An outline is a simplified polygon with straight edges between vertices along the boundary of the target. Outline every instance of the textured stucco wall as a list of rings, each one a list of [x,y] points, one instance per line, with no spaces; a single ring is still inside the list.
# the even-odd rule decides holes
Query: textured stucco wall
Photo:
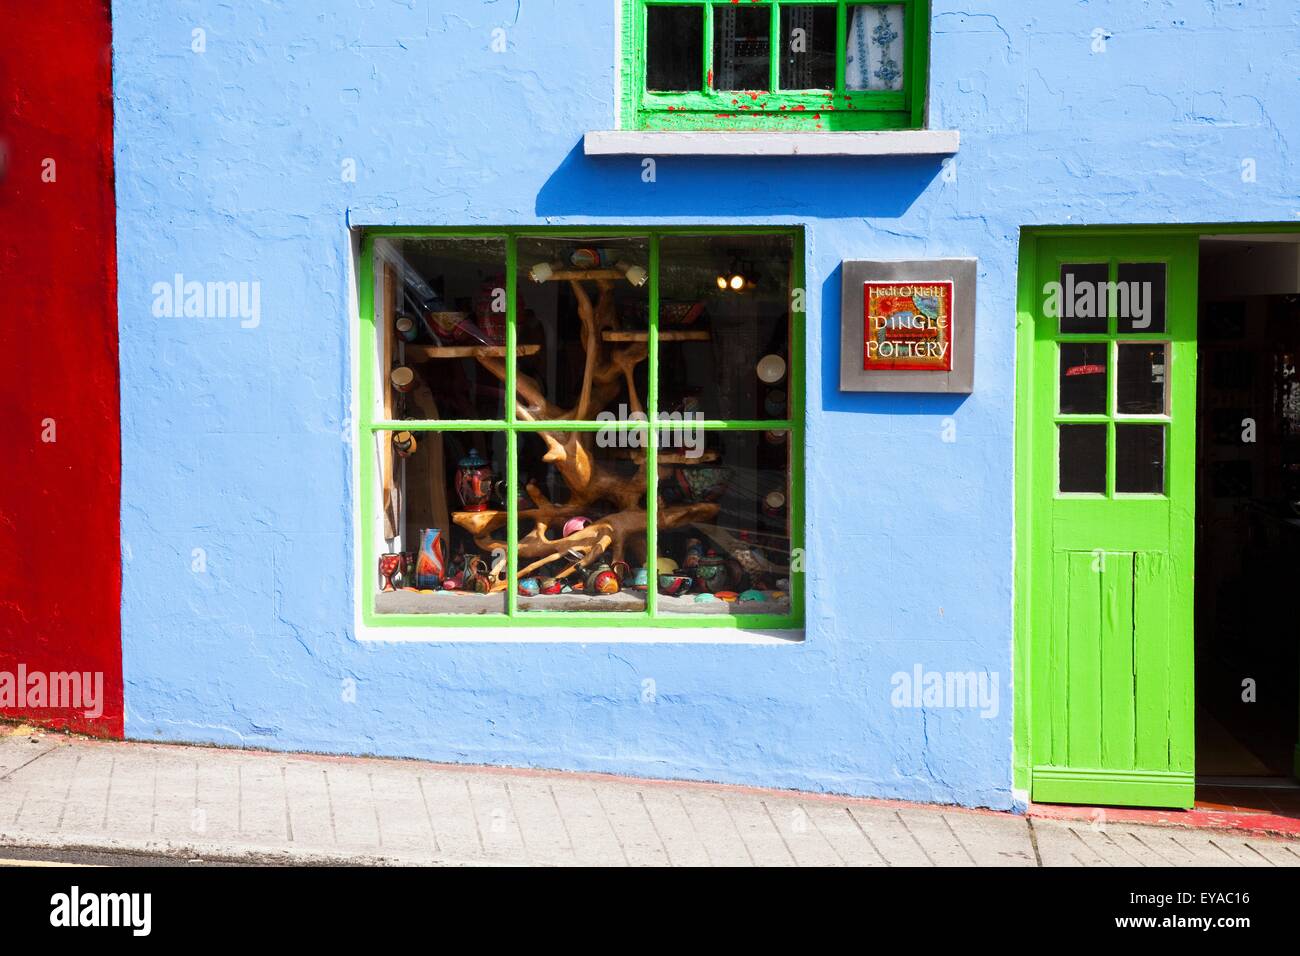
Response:
[[[583,131],[611,127],[615,92],[615,2],[322,0],[317,4],[114,1],[123,437],[124,662],[129,736],[690,777],[993,806],[1011,804],[1013,324],[1018,227],[1027,223],[1293,220],[1300,212],[1287,140],[1297,136],[1300,15],[1292,3],[1199,1],[1030,4],[993,0],[974,13],[949,0],[934,2],[930,125],[963,133],[954,180],[933,160],[659,160],[657,183],[643,184],[639,159],[587,161],[580,150]],[[791,222],[808,226],[807,443],[809,611],[803,646],[360,644],[353,633],[353,494],[349,416],[349,225],[586,223]],[[837,388],[840,260],[923,256],[980,257],[976,384],[972,396],[843,395]],[[914,668],[991,671],[1000,678],[1000,711],[988,720],[969,710],[891,708],[890,675]],[[261,321],[154,317],[150,287],[178,272],[188,279],[261,282]],[[356,159],[357,182],[341,181],[344,159]],[[1242,182],[1242,160],[1255,160],[1256,182]],[[505,30],[506,52],[492,52],[493,29]],[[941,440],[945,418],[955,420],[956,442]],[[204,30],[205,52],[193,52],[193,30]],[[655,701],[642,701],[644,679],[655,681]]]

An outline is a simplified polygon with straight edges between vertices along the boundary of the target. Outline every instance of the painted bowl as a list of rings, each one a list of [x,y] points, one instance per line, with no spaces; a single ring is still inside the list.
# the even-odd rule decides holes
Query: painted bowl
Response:
[[[717,501],[726,491],[730,478],[730,469],[725,467],[681,466],[675,469],[675,481],[682,500],[691,503]]]
[[[562,536],[566,538],[575,533],[581,530],[590,523],[590,519],[579,516],[571,518],[563,525]]]
[[[660,574],[658,578],[659,582],[659,590],[661,594],[672,596],[684,593],[690,589],[693,584],[693,579],[688,575],[673,573],[668,574]]]

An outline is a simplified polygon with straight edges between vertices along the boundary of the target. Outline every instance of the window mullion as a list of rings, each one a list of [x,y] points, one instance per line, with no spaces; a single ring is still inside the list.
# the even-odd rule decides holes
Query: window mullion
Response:
[[[843,102],[845,91],[846,50],[847,36],[847,6],[842,0],[836,4],[835,74],[834,97],[837,104]]]
[[[507,438],[507,601],[506,614],[512,618],[517,614],[518,592],[516,585],[518,532],[518,498],[517,435],[513,427],[516,421],[516,407],[517,309],[516,305],[518,264],[517,253],[517,238],[513,233],[506,236],[506,292],[507,306],[505,386]]]
[[[649,426],[646,431],[647,443],[645,448],[647,537],[646,542],[646,568],[648,585],[646,593],[646,616],[653,620],[656,616],[658,583],[657,541],[658,453],[659,432],[655,426],[658,421],[659,395],[659,307],[660,281],[660,241],[657,233],[649,235],[648,346],[647,369],[648,380],[646,412],[649,420]]]
[[[779,74],[781,58],[783,54],[783,46],[780,27],[780,4],[774,0],[770,5],[769,75],[768,91],[773,93],[779,89]]]
[[[704,23],[702,33],[702,60],[701,89],[703,93],[708,94],[712,88],[713,70],[713,8],[711,3],[704,3],[701,7]]]

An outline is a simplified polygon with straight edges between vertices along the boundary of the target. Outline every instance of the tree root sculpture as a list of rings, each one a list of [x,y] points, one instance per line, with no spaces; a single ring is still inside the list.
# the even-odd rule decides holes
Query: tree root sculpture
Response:
[[[553,465],[570,492],[564,504],[552,503],[533,482],[525,489],[534,506],[517,512],[521,523],[532,528],[518,538],[519,575],[520,579],[563,560],[565,567],[552,567],[548,576],[562,579],[602,561],[622,561],[647,533],[647,515],[642,503],[647,488],[645,455],[639,456],[636,473],[622,476],[597,459],[593,451],[596,432],[564,430],[562,426],[537,432],[547,449],[541,460]],[[603,275],[587,279],[564,272],[554,279],[569,282],[576,298],[585,363],[576,406],[568,410],[549,402],[541,385],[528,374],[515,374],[516,416],[525,422],[593,421],[626,385],[631,412],[645,413],[635,386],[634,371],[648,356],[648,343],[634,342],[615,347],[601,339],[604,332],[618,329],[613,281]],[[483,513],[457,513],[452,519],[474,535],[475,544],[486,552],[507,546],[498,534],[507,522],[506,511]],[[719,505],[708,503],[669,505],[658,502],[658,528],[665,529],[712,521],[719,513]],[[609,508],[613,510],[569,535],[550,537],[552,530],[574,517]],[[479,362],[502,383],[506,378],[505,360],[480,356]],[[594,303],[582,282],[595,281],[598,295]],[[507,586],[499,581],[496,591]]]

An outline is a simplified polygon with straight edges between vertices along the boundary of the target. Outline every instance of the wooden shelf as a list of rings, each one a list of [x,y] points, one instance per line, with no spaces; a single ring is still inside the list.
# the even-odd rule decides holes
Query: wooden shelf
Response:
[[[481,535],[504,523],[508,516],[507,511],[497,510],[487,510],[478,512],[456,511],[451,513],[452,520],[456,525],[476,536]]]
[[[413,355],[417,358],[429,359],[452,358],[502,358],[508,353],[504,345],[484,345],[438,346],[419,344],[407,344],[405,348],[408,359]],[[533,355],[540,351],[541,346],[536,344],[516,345],[516,354],[522,356]]]
[[[705,450],[695,456],[688,458],[684,452],[660,451],[657,457],[658,465],[692,465],[716,462],[720,456],[716,450]],[[647,453],[642,449],[614,449],[612,457],[628,458],[639,464],[644,463]]]
[[[568,269],[551,272],[553,273],[542,282],[555,281],[587,280],[608,279],[626,279],[624,273],[612,268],[597,268],[588,270]],[[530,281],[538,281],[530,277]]]
[[[693,331],[660,331],[658,337],[660,342],[685,341],[709,341],[712,337],[708,331],[700,330]],[[602,341],[609,342],[647,342],[649,338],[649,333],[645,331],[622,331],[608,330],[602,333]]]

